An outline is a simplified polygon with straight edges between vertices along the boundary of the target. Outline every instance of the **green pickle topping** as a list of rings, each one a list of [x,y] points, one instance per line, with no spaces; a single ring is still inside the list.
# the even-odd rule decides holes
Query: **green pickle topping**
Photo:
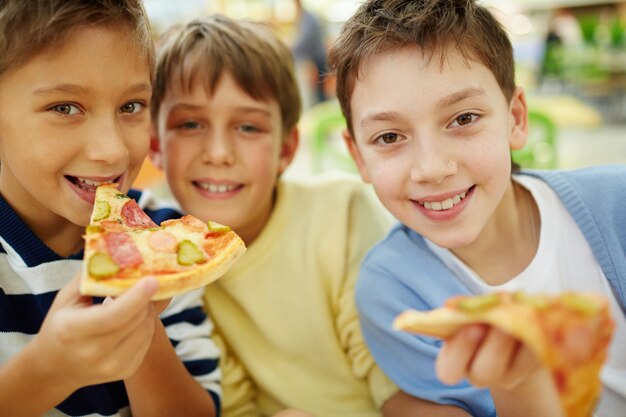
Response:
[[[527,305],[531,307],[539,310],[543,310],[549,307],[551,302],[550,298],[544,295],[530,295],[523,291],[518,291],[513,294],[514,301]]]
[[[179,264],[187,266],[192,265],[204,260],[204,255],[200,249],[192,242],[188,240],[184,240],[179,243],[177,259]]]
[[[210,221],[207,222],[208,227],[211,232],[224,233],[230,231],[231,229],[229,226],[223,225],[216,222]]]
[[[102,228],[100,226],[96,225],[87,225],[85,230],[87,234],[101,233],[102,232]]]
[[[102,252],[97,252],[88,260],[88,270],[90,275],[94,277],[100,278],[107,277],[113,275],[119,271],[120,269],[113,259],[107,254]]]
[[[500,297],[496,294],[486,294],[479,296],[459,300],[457,306],[461,310],[468,312],[476,312],[483,311],[492,307],[500,303]]]
[[[93,219],[94,221],[98,221],[106,219],[110,215],[111,209],[111,208],[108,202],[100,200],[98,200],[95,204],[94,211],[94,215]]]

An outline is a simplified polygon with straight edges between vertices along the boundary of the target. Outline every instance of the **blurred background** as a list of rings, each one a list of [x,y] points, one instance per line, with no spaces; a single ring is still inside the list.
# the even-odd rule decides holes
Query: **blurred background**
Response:
[[[514,154],[514,159],[523,166],[534,168],[574,168],[607,163],[626,163],[626,1],[576,0],[483,0],[507,29],[514,46],[517,83],[526,89],[530,111],[530,141],[524,150]],[[338,34],[343,23],[358,7],[360,0],[179,0],[143,0],[157,37],[171,26],[206,14],[219,13],[235,17],[269,22],[279,36],[293,51],[303,98],[304,114],[300,124],[301,146],[297,157],[285,175],[294,177],[312,175],[331,170],[354,171],[353,166],[341,140],[340,133],[344,123],[334,96],[333,78],[325,76],[325,52]],[[161,173],[146,161],[137,183],[138,188],[162,183]]]

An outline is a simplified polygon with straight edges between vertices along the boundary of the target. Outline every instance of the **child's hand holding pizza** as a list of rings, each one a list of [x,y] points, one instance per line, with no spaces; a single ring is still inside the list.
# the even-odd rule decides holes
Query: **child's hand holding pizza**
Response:
[[[518,339],[495,327],[482,324],[471,324],[462,327],[445,341],[437,358],[436,365],[437,375],[442,382],[451,385],[455,384],[466,378],[469,382],[478,387],[500,388],[506,390],[511,390],[544,369],[533,352]]]
[[[465,378],[474,386],[490,389],[493,398],[496,405],[501,398],[509,398],[513,401],[519,401],[524,398],[534,398],[536,403],[541,405],[541,414],[556,417],[564,416],[550,373],[541,363],[531,348],[517,338],[494,326],[482,324],[469,324],[462,327],[445,341],[435,363],[437,374],[441,381],[450,385],[458,383]],[[551,411],[547,413],[545,407],[549,404]],[[532,412],[526,408],[525,413]]]
[[[31,347],[37,350],[33,357],[39,362],[40,368],[53,375],[59,375],[59,384],[55,389],[72,392],[80,387],[128,378],[133,375],[143,360],[146,353],[151,344],[157,318],[157,312],[150,300],[157,290],[157,282],[153,279],[143,280],[123,294],[113,299],[108,299],[101,305],[93,305],[90,298],[79,294],[79,277],[77,276],[58,293]]]
[[[600,296],[580,293],[564,293],[557,296],[534,295],[518,292],[455,297],[448,300],[444,307],[427,312],[409,310],[398,316],[393,324],[395,328],[413,333],[428,335],[446,340],[437,359],[437,371],[443,382],[454,383],[464,377],[477,386],[489,387],[496,403],[502,398],[523,403],[519,406],[533,406],[523,402],[525,398],[541,396],[544,404],[555,404],[554,410],[544,416],[591,417],[601,391],[600,370],[606,358],[606,352],[614,327],[607,300]],[[560,406],[553,398],[560,400]]]

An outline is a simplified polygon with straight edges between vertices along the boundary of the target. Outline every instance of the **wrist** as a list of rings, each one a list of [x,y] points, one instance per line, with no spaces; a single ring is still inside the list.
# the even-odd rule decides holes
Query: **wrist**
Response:
[[[33,340],[24,347],[16,357],[19,366],[24,376],[32,381],[36,381],[41,385],[45,385],[50,394],[59,397],[61,401],[81,387],[80,383],[68,376],[69,370],[61,368],[57,361],[45,354],[49,350],[41,343],[40,339],[37,335]]]

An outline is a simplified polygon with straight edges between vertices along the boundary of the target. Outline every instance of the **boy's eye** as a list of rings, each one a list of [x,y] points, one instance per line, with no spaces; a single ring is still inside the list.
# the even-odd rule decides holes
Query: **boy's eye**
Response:
[[[137,113],[141,111],[144,107],[143,103],[137,102],[130,102],[125,104],[120,108],[120,109],[122,113]]]
[[[238,130],[239,130],[245,133],[255,133],[260,131],[260,129],[255,126],[251,124],[242,124],[238,126]]]
[[[187,130],[191,130],[200,128],[200,123],[193,121],[187,121],[179,124],[178,127],[180,129]]]
[[[471,113],[467,113],[459,116],[455,118],[455,119],[451,125],[454,126],[465,126],[473,123],[478,117],[478,115]]]
[[[383,134],[376,138],[377,143],[381,141],[385,144],[392,144],[397,142],[401,139],[397,133],[390,132],[388,132]]]
[[[53,111],[64,115],[72,115],[79,114],[80,110],[76,105],[64,103],[62,104],[58,104],[51,107],[49,109]]]

